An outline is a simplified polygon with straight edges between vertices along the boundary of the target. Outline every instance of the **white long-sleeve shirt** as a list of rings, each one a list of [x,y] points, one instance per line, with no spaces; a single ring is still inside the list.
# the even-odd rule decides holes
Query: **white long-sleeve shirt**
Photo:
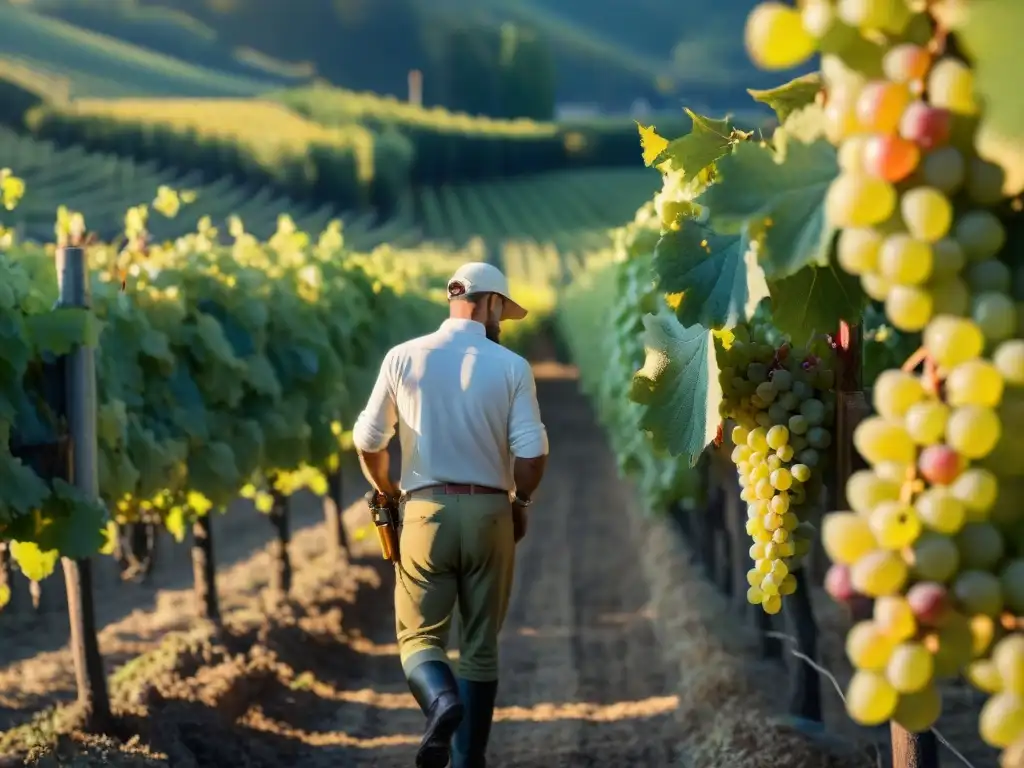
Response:
[[[407,492],[442,483],[475,484],[513,491],[512,457],[535,458],[548,453],[548,439],[539,411],[534,378],[528,361],[486,338],[484,325],[471,320],[449,319],[434,333],[398,345],[387,353],[368,403],[352,429],[354,445],[363,452],[382,451],[392,438],[398,423],[402,454],[401,489]]]

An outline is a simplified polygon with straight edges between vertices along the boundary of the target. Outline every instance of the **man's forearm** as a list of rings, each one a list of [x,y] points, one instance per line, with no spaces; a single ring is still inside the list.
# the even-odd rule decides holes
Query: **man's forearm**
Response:
[[[390,457],[387,448],[377,452],[369,452],[357,451],[361,468],[365,478],[376,490],[389,496],[397,495],[398,489],[397,484],[390,479]]]
[[[517,494],[521,497],[527,499],[531,498],[542,480],[547,462],[546,455],[534,458],[516,458],[513,467],[514,480]]]

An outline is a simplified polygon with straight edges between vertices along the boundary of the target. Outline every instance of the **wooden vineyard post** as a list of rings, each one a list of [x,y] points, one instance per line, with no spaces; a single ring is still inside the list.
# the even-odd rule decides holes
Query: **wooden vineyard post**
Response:
[[[343,492],[343,481],[341,467],[328,475],[328,494],[323,500],[323,508],[325,519],[325,527],[328,538],[327,546],[331,556],[337,560],[348,550],[348,544],[343,517],[344,506],[342,498]]]
[[[272,562],[272,568],[270,585],[272,591],[282,598],[287,597],[291,590],[293,573],[289,550],[290,537],[289,502],[288,497],[274,489],[273,494],[273,506],[267,515],[276,533],[274,540],[270,544],[270,551]]]
[[[197,518],[193,524],[193,542],[191,551],[193,568],[194,590],[198,617],[219,625],[221,618],[216,583],[216,569],[211,514],[209,512]]]
[[[78,703],[85,730],[95,732],[108,732],[112,719],[104,666],[98,643],[92,582],[92,562],[87,558],[80,559],[62,558],[66,586],[70,633],[70,642],[76,679]],[[70,448],[67,465],[67,479],[88,499],[99,502],[96,377],[94,351],[85,345],[77,345],[67,357],[65,369],[65,410],[70,438]],[[86,253],[81,247],[63,247],[56,251],[56,268],[59,290],[58,307],[91,309],[91,298]]]
[[[408,100],[411,105],[418,106],[422,106],[423,98],[423,76],[421,71],[413,69],[408,72]]]

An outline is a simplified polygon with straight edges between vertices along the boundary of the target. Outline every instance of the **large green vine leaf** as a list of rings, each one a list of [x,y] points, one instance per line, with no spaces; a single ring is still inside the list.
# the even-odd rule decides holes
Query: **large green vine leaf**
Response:
[[[723,395],[720,383],[713,332],[701,326],[683,327],[674,315],[665,312],[658,315],[649,315],[644,318],[646,359],[643,366],[634,376],[630,398],[644,407],[639,427],[651,433],[655,447],[666,450],[673,455],[684,455],[694,462],[715,436],[721,420],[719,410]]]
[[[860,317],[868,302],[858,279],[833,266],[824,267],[808,266],[791,276],[769,284],[772,301],[772,320],[776,328],[789,336],[795,345],[803,346],[816,334],[835,333],[841,320],[853,321]]]
[[[725,230],[740,226],[761,243],[760,262],[768,279],[777,280],[789,277],[809,265],[828,265],[834,228],[829,224],[824,209],[827,190],[838,172],[837,152],[825,139],[814,136],[808,112],[800,111],[791,116],[790,121],[799,123],[800,130],[782,131],[774,148],[765,143],[745,142],[736,147],[732,154],[719,160],[717,167],[719,179],[696,202],[709,207],[712,224]]]
[[[683,293],[675,314],[683,326],[701,325],[706,328],[729,328],[750,318],[759,302],[770,294],[763,272],[756,259],[756,251],[746,235],[722,235],[697,222],[685,221],[679,230],[667,232],[661,238],[655,251],[654,268],[659,278],[661,290],[668,294]]]

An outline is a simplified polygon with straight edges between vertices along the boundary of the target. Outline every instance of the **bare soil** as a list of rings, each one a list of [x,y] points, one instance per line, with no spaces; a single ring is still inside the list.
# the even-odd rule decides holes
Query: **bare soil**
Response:
[[[215,542],[225,626],[221,631],[194,622],[187,547],[161,540],[160,561],[149,585],[120,583],[110,570],[99,573],[96,596],[118,725],[111,737],[88,738],[68,727],[68,713],[46,709],[73,699],[74,684],[60,584],[44,584],[44,612],[12,611],[0,618],[0,725],[0,754],[15,752],[14,766],[35,741],[46,746],[31,753],[28,764],[52,766],[180,766],[202,768],[294,766],[409,766],[423,721],[404,683],[394,642],[391,571],[379,560],[374,540],[354,541],[349,561],[337,564],[326,554],[320,501],[303,496],[293,501],[295,585],[290,602],[274,605],[267,601],[269,523],[241,504],[215,523]],[[675,766],[680,735],[677,667],[667,662],[654,628],[656,616],[634,539],[629,488],[618,480],[613,461],[570,370],[550,362],[537,368],[539,396],[553,447],[549,471],[517,560],[516,587],[502,642],[502,678],[491,746],[493,764],[504,767],[636,766]],[[346,478],[350,540],[358,536],[366,513],[356,501],[364,485],[351,471]]]

